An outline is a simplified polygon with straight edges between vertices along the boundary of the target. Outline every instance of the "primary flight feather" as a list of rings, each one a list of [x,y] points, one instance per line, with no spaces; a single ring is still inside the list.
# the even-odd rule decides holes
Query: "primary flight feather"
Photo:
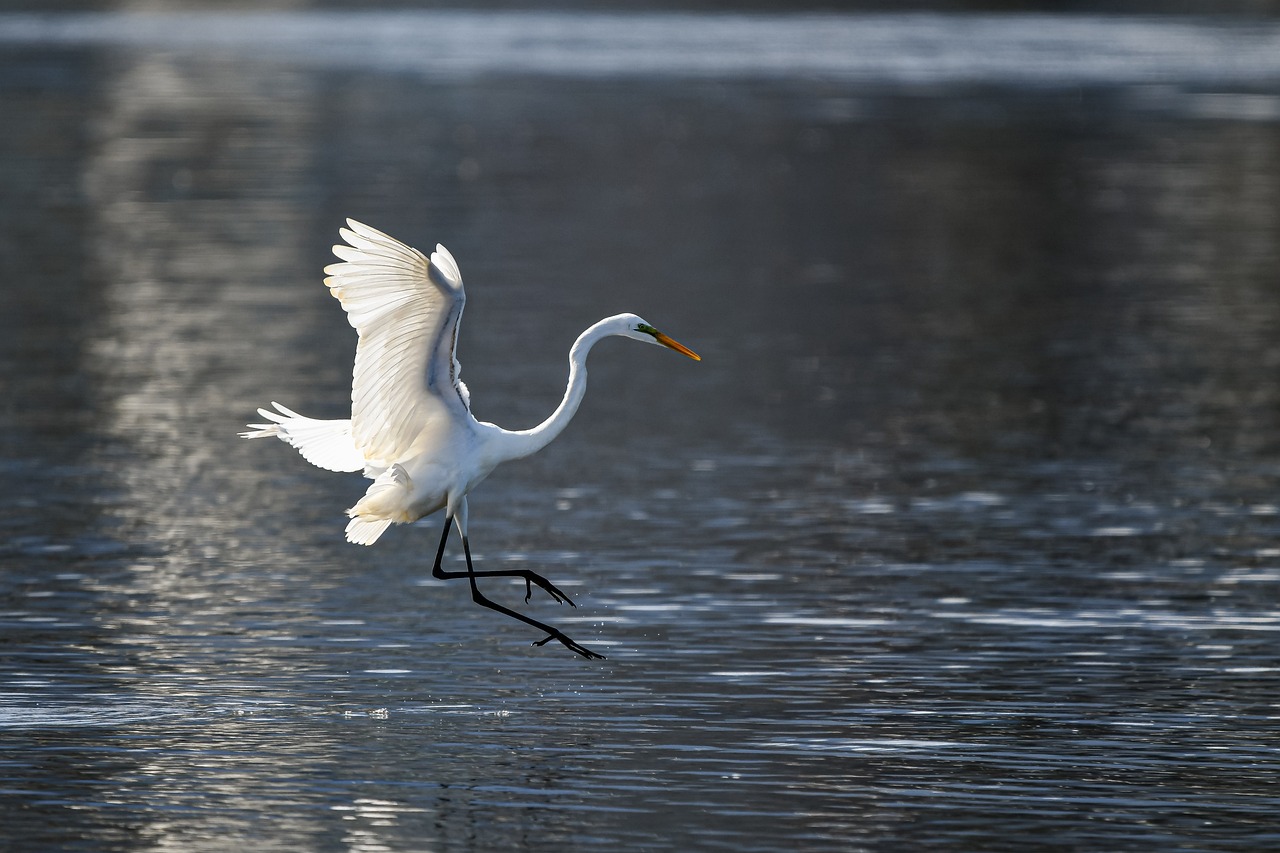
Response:
[[[349,219],[333,252],[343,262],[327,266],[325,284],[340,302],[358,336],[352,387],[352,414],[349,420],[317,420],[300,415],[277,402],[257,411],[268,423],[250,424],[242,438],[276,437],[296,448],[311,464],[332,471],[361,471],[373,481],[363,497],[348,511],[347,540],[369,546],[393,523],[408,523],[444,509],[445,521],[432,574],[438,578],[468,578],[475,602],[548,632],[537,646],[554,639],[585,658],[601,658],[556,629],[489,600],[477,588],[478,577],[517,577],[526,581],[526,603],[535,583],[556,600],[573,605],[565,593],[529,569],[474,571],[467,532],[467,494],[501,463],[531,455],[555,438],[574,416],[586,389],[586,356],[597,341],[615,335],[664,346],[700,361],[700,357],[632,313],[603,319],[582,332],[569,351],[569,382],[560,405],[544,422],[529,430],[509,431],[474,418],[456,354],[457,331],[466,297],[458,264],[444,246],[438,245],[430,257],[370,227]],[[447,572],[440,567],[450,528],[456,524],[462,536],[467,572]]]

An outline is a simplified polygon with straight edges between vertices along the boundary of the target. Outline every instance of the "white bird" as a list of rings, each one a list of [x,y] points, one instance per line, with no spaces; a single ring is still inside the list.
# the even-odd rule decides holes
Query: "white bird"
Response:
[[[439,579],[468,578],[474,602],[548,632],[535,646],[556,640],[584,658],[603,658],[554,628],[489,600],[478,590],[477,577],[520,577],[526,582],[526,603],[535,583],[558,602],[574,605],[567,595],[540,575],[526,569],[474,571],[467,532],[467,495],[501,463],[532,455],[553,440],[575,415],[586,389],[586,356],[598,341],[612,335],[665,346],[698,361],[701,357],[631,313],[605,318],[583,331],[569,351],[569,380],[563,399],[552,415],[533,429],[510,431],[476,419],[470,411],[469,393],[461,378],[455,347],[465,296],[458,265],[442,244],[429,257],[379,231],[350,219],[340,233],[347,245],[334,245],[333,253],[344,262],[325,267],[325,285],[340,302],[358,336],[353,378],[351,419],[321,420],[305,417],[273,401],[274,410],[257,409],[268,423],[250,424],[242,438],[276,437],[297,449],[306,460],[319,467],[338,472],[361,471],[374,482],[348,513],[346,536],[350,542],[371,546],[392,523],[409,523],[444,509],[445,520],[432,574]],[[467,572],[443,571],[441,564],[450,529],[455,523],[461,535]]]

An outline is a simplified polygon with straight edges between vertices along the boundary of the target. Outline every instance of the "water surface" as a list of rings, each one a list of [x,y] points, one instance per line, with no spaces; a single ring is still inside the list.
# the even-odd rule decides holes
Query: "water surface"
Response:
[[[111,35],[58,38],[9,39],[0,60],[0,261],[6,304],[0,315],[0,562],[0,790],[5,844],[29,850],[842,849],[1272,849],[1277,845],[1280,406],[1280,91],[1265,68],[1248,80],[1221,48],[1214,71],[1167,60],[1158,79],[954,79],[924,86],[894,76],[801,72],[530,73],[516,66],[458,75],[426,65],[245,56],[246,35],[190,55]],[[285,446],[234,438],[255,407],[274,399],[318,417],[343,415],[354,338],[319,274],[343,217],[352,215],[423,247],[444,241],[460,261],[470,297],[458,347],[477,416],[517,429],[539,422],[559,401],[571,340],[601,315],[634,310],[702,353],[701,364],[618,340],[594,351],[589,394],[573,426],[541,455],[498,472],[472,497],[472,538],[480,564],[542,570],[577,600],[576,610],[498,583],[489,592],[609,657],[588,663],[469,603],[466,589],[429,578],[439,520],[394,530],[369,550],[342,541],[343,514],[365,483],[309,467]],[[1221,25],[1177,22],[1201,46],[1219,43]],[[1052,38],[1100,31],[1107,19],[1071,19]],[[378,43],[380,20],[355,17],[353,40]]]

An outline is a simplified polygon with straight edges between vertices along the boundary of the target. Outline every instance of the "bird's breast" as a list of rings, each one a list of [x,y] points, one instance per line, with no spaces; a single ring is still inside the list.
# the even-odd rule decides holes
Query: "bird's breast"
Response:
[[[496,464],[480,439],[470,431],[458,429],[442,432],[426,447],[411,459],[402,464],[412,481],[412,505],[424,515],[434,512],[451,502],[455,503],[491,473]]]

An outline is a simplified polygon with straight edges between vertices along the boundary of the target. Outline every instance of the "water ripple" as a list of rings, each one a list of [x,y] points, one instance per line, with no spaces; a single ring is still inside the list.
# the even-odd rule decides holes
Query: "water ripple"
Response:
[[[347,13],[310,11],[251,14],[204,12],[154,14],[145,12],[50,15],[0,14],[0,41],[12,44],[90,44],[287,58],[292,62],[378,68],[450,76],[498,73],[588,76],[677,76],[760,79],[817,75],[842,80],[920,84],[991,83],[1020,86],[1190,82],[1218,83],[1280,81],[1280,27],[1257,20],[1242,25],[1227,21],[1049,15],[743,14],[417,11]],[[1273,102],[1259,95],[1252,100],[1204,99],[1196,109],[1203,113],[1277,116]]]

